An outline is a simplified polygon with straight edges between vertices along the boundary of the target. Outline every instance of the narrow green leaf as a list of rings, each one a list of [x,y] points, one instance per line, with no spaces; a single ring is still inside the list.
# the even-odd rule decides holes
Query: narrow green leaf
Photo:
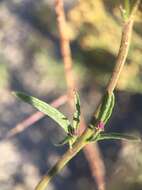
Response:
[[[79,95],[76,91],[74,96],[75,106],[75,111],[73,117],[73,128],[76,129],[78,128],[80,121],[80,113],[81,115],[80,106],[80,100]]]
[[[115,98],[114,93],[112,93],[111,97],[110,106],[109,104],[108,109],[104,120],[104,124],[106,124],[110,117],[111,117],[115,103]]]
[[[26,93],[18,92],[14,92],[15,95],[22,100],[27,103],[28,103],[36,108],[40,111],[47,115],[60,125],[64,130],[67,134],[69,130],[70,132],[70,128],[72,127],[69,121],[66,116],[65,116],[60,112],[56,109],[51,106],[43,101],[40,100],[36,98],[25,94]]]
[[[114,107],[115,99],[114,93],[110,94],[107,92],[106,93],[103,98],[102,101],[102,103],[99,109],[99,111],[96,117],[98,121],[99,122],[105,123],[103,124],[105,125],[112,114],[112,113]]]
[[[112,95],[109,95],[109,93],[107,91],[102,100],[102,102],[98,115],[97,120],[100,121],[104,122],[105,118],[106,119],[108,112],[109,109],[111,104],[112,99]]]
[[[96,140],[96,138],[94,139],[95,141],[106,140],[120,140],[135,141],[141,141],[140,138],[133,136],[125,134],[115,133],[100,133],[97,138]]]

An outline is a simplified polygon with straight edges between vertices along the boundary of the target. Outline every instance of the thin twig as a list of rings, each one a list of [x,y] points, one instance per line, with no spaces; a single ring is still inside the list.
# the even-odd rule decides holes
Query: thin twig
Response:
[[[21,122],[18,124],[12,129],[5,135],[4,140],[11,138],[20,133],[36,122],[38,121],[46,115],[41,112],[37,111],[37,112],[33,114],[26,119]],[[67,97],[68,96],[64,95],[62,96],[61,96],[58,98],[52,101],[50,105],[51,105],[56,108],[57,108],[65,103],[66,103],[67,99]]]
[[[73,106],[73,90],[75,90],[75,83],[73,74],[72,63],[71,53],[69,41],[68,35],[66,31],[67,25],[66,23],[64,10],[63,5],[63,1],[61,0],[55,0],[55,10],[57,17],[57,24],[60,36],[60,40],[61,52],[63,60],[65,73],[66,81],[67,82],[68,96],[70,105]]]
[[[83,149],[84,155],[85,153],[85,158],[87,159],[91,173],[92,176],[97,185],[98,189],[99,190],[104,190],[106,189],[105,178],[105,168],[103,160],[101,154],[100,150],[97,143],[93,143],[95,144],[87,144]],[[86,127],[85,122],[82,120],[84,119],[82,116],[80,123],[80,129],[79,134],[82,134],[84,130],[85,132]]]
[[[73,98],[74,94],[73,95],[73,90],[77,88],[77,86],[75,83],[73,69],[73,64],[70,47],[70,40],[66,31],[67,24],[66,20],[65,15],[63,4],[63,0],[56,0],[55,3],[55,10],[57,17],[57,25],[58,27],[60,40],[61,52],[64,65],[65,76],[67,84],[68,94],[68,100],[72,111],[73,109],[74,102]],[[105,182],[104,178],[105,174],[105,169],[101,155],[98,148],[97,144],[93,144],[95,145],[90,145],[86,146],[84,150],[83,149],[86,158],[89,164],[90,169],[92,174],[93,179],[95,180],[98,186],[98,190],[105,190]],[[83,116],[81,115],[80,129],[82,129],[77,133],[84,131],[86,127],[86,125]],[[102,169],[103,171],[100,172],[98,171]],[[103,164],[103,168],[102,166]],[[95,167],[95,171],[94,169]]]
[[[116,64],[111,78],[109,84],[107,88],[107,91],[111,94],[115,88],[121,72],[123,67],[126,60],[127,55],[128,53],[130,42],[131,34],[133,23],[133,19],[130,20],[124,23],[122,36],[121,41],[120,49],[118,54]]]
[[[140,2],[140,0],[136,0],[136,1],[131,12],[131,14],[129,18],[125,21],[124,20],[122,35],[120,46],[117,58],[116,63],[114,70],[112,74],[112,76],[107,87],[107,91],[111,94],[115,88],[121,72],[123,67],[126,60],[127,55],[128,53],[130,42],[132,31],[133,24],[134,20],[134,16]]]
[[[105,168],[101,153],[100,154],[100,150],[97,144],[87,144],[84,148],[85,156],[89,163],[90,168],[93,179],[95,179],[97,183],[98,189],[99,190],[105,190],[106,186],[105,181]]]
[[[133,7],[130,14],[130,18],[128,18],[134,20],[134,17],[138,7],[141,1],[142,0],[135,0]]]
[[[74,156],[87,144],[86,139],[91,135],[95,133],[95,131],[90,128],[87,128],[84,132],[75,143],[73,146],[72,150],[68,150],[53,167],[51,170],[49,170],[48,174],[44,176],[38,185],[37,184],[36,190],[44,190],[46,189],[48,184],[54,176],[58,174],[58,173]],[[116,65],[114,70],[114,72],[106,90],[107,91],[110,93],[114,90],[115,87],[119,77],[121,71],[127,56],[129,46],[133,23],[133,16],[131,16],[130,19],[125,21],[122,32],[122,36],[121,44],[119,50],[118,56],[116,61]],[[133,13],[134,15],[137,9],[139,0],[136,1],[137,5],[134,12],[133,10]],[[120,71],[116,69],[120,68]],[[124,46],[122,43],[125,43]],[[117,65],[119,65],[119,67],[118,67]]]

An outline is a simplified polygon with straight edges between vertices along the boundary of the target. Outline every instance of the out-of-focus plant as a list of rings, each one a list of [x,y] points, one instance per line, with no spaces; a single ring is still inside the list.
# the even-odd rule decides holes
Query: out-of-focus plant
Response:
[[[69,26],[71,29],[70,37],[74,40],[76,40],[81,52],[79,57],[78,51],[74,56],[77,58],[88,68],[88,72],[92,72],[96,77],[95,77],[97,81],[100,85],[105,86],[106,82],[109,78],[112,71],[113,64],[110,60],[117,55],[117,49],[119,48],[119,44],[121,25],[122,21],[119,13],[120,9],[121,1],[123,4],[124,0],[118,0],[114,1],[112,0],[108,1],[102,0],[87,0],[81,0],[68,12]],[[133,35],[132,42],[126,63],[122,72],[116,88],[120,90],[126,90],[130,92],[137,92],[141,93],[142,91],[141,69],[142,65],[141,58],[142,60],[141,47],[142,41],[141,36],[142,14],[141,9],[137,13],[135,20],[135,26],[133,31]],[[135,1],[131,0],[132,5]],[[126,3],[127,10],[129,8]],[[123,13],[125,18],[126,13]],[[108,56],[108,59],[105,57]]]
[[[8,82],[8,71],[6,65],[7,64],[3,64],[7,61],[3,59],[3,56],[0,56],[1,60],[0,65],[0,88],[5,88],[7,86]]]
[[[113,71],[112,76],[107,86],[103,97],[101,102],[98,107],[94,115],[92,122],[88,126],[86,130],[80,135],[78,132],[80,125],[80,113],[81,113],[79,96],[75,91],[75,99],[74,97],[75,107],[72,122],[69,121],[67,117],[56,109],[52,107],[48,104],[32,96],[27,95],[21,92],[15,92],[15,95],[25,102],[30,104],[51,118],[58,123],[61,128],[65,131],[66,135],[62,142],[59,143],[59,145],[69,144],[69,149],[53,167],[49,171],[47,175],[46,174],[37,186],[35,190],[45,190],[48,184],[53,177],[76,155],[85,145],[102,140],[113,139],[111,140],[121,139],[139,141],[139,138],[132,136],[116,133],[104,133],[105,125],[110,117],[111,117],[115,101],[114,92],[113,92],[116,86],[118,79],[127,57],[130,41],[131,34],[134,20],[134,16],[139,4],[140,0],[132,1],[126,0],[121,10],[123,21],[123,28],[121,42],[117,58],[115,67]]]

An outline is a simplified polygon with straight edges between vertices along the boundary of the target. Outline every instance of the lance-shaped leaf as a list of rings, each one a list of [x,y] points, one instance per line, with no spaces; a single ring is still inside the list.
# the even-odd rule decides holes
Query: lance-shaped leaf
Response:
[[[64,130],[67,134],[71,127],[71,125],[69,121],[66,116],[65,116],[60,112],[56,109],[51,106],[43,101],[40,100],[32,96],[26,95],[25,93],[19,92],[14,92],[15,95],[22,100],[27,103],[28,103],[36,108],[40,111],[44,113],[46,115],[47,115],[60,125]]]
[[[101,106],[97,116],[97,120],[103,122],[105,125],[106,123],[112,114],[113,109],[115,100],[114,94],[112,93],[113,94],[109,94],[107,91],[103,98]]]
[[[111,98],[110,104],[108,108],[106,116],[104,120],[104,124],[106,124],[110,117],[111,117],[113,110],[115,102],[115,98],[114,93],[112,93]]]
[[[141,141],[139,137],[129,135],[125,134],[115,133],[100,133],[97,137],[97,139],[95,135],[95,137],[91,139],[91,141],[95,141],[108,140],[122,140],[133,141],[140,142]]]
[[[76,129],[78,128],[80,121],[80,113],[81,115],[80,106],[80,100],[79,95],[76,91],[74,97],[75,107],[75,111],[73,117],[73,128]]]

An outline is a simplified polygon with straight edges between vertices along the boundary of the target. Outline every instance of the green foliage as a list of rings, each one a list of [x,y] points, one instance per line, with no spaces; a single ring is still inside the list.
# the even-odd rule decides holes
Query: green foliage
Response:
[[[95,122],[90,125],[90,128],[96,128],[100,130],[104,130],[104,127],[110,117],[111,117],[115,102],[115,98],[114,93],[110,94],[107,91],[102,100],[102,104],[100,106],[97,114],[95,120]],[[95,136],[96,138],[96,133]],[[93,136],[92,138],[94,138]]]
[[[77,135],[75,134],[80,125],[79,126],[80,122],[80,113],[81,115],[80,106],[80,101],[79,94],[76,92],[74,92],[74,96],[75,110],[73,117],[73,122],[72,131],[69,131],[67,136],[60,142],[56,145],[59,146],[61,146],[65,144],[69,144],[69,147],[72,148],[73,143],[76,141],[77,137]]]
[[[73,127],[70,122],[65,115],[64,115],[59,111],[43,101],[40,100],[32,96],[26,95],[25,93],[19,92],[14,92],[14,96],[15,95],[23,101],[27,103],[28,103],[36,108],[40,111],[47,115],[60,125],[64,130],[67,134],[67,135],[62,141],[55,145],[60,146],[67,144],[69,144],[69,146],[71,149],[74,142],[75,142],[78,136],[75,133],[75,132],[78,128],[80,123],[80,101],[78,93],[76,91],[75,94],[74,98],[75,104],[75,111],[73,117]],[[110,116],[111,116],[114,105],[114,94],[110,95],[107,93],[106,93],[103,99],[97,119],[98,122],[96,123],[103,122],[105,125]],[[89,142],[104,140],[109,140],[107,139],[114,140],[131,140],[135,141],[139,139],[137,138],[132,136],[116,133],[101,133],[99,129],[95,134],[88,139],[88,143]]]
[[[130,12],[130,0],[124,0],[124,9],[123,16],[125,20],[129,18]]]
[[[40,111],[47,115],[55,121],[63,128],[66,133],[68,133],[71,127],[72,127],[69,121],[66,116],[65,116],[60,112],[56,109],[51,106],[43,101],[40,100],[32,96],[26,95],[25,93],[19,92],[14,92],[15,95],[22,100],[27,103],[28,103],[36,108]]]
[[[112,95],[109,95],[108,92],[104,95],[102,102],[99,113],[97,119],[99,121],[103,122],[105,125],[106,123],[110,117],[112,113],[114,105],[115,99],[113,92]]]
[[[124,19],[125,20],[129,19],[130,15],[131,16],[133,9],[135,5],[135,0],[124,0],[124,10],[122,10],[122,15]]]
[[[114,106],[115,101],[115,97],[113,93],[111,94],[113,95],[109,95],[108,92],[104,95],[102,102],[102,103],[97,116],[97,122],[96,120],[97,126],[95,126],[96,127],[97,127],[98,132],[97,132],[88,139],[89,142],[94,142],[102,140],[124,140],[139,141],[140,139],[136,137],[128,135],[117,133],[102,133],[101,131],[105,130],[103,128],[106,123],[110,117],[111,117]],[[94,128],[94,126],[92,126],[91,124],[91,129],[92,127]]]
[[[77,52],[76,56],[81,63],[88,69],[88,73],[86,75],[86,81],[88,77],[90,84],[93,80],[98,82],[96,83],[104,87],[105,87],[114,66],[115,60],[119,47],[121,30],[122,18],[120,18],[120,10],[119,8],[120,4],[123,5],[123,9],[125,9],[124,4],[125,0],[108,0],[110,1],[102,0],[80,0],[68,13],[69,21],[71,26],[74,33],[74,37],[77,42],[79,46],[79,51],[75,51]],[[131,92],[142,92],[142,80],[140,71],[142,66],[142,61],[141,63],[142,56],[141,51],[142,37],[142,11],[140,10],[136,16],[136,20],[134,29],[133,34],[132,42],[127,61],[121,74],[121,76],[118,82],[117,89],[126,91]],[[135,0],[129,0],[131,4],[130,13],[134,4]],[[99,50],[100,52],[99,54],[95,53]]]
[[[116,133],[100,133],[97,138],[98,139],[93,139],[98,141],[105,140],[123,140],[132,141],[136,141],[137,142],[141,140],[137,137],[132,136],[124,134]]]
[[[75,104],[75,111],[73,117],[73,127],[75,130],[79,127],[80,119],[80,113],[81,115],[80,106],[80,100],[79,96],[77,92],[76,91],[74,96]]]
[[[75,141],[77,137],[74,135],[75,131],[79,127],[80,119],[80,101],[79,96],[77,92],[75,92],[75,112],[73,118],[73,127],[70,122],[65,115],[64,115],[56,109],[51,106],[45,102],[38,99],[32,96],[26,95],[25,93],[19,92],[14,92],[14,95],[19,98],[23,101],[27,103],[28,103],[33,106],[40,111],[47,115],[60,125],[64,130],[67,134],[67,136],[59,143],[57,144],[60,146],[69,143],[69,146],[72,147],[72,145]]]

